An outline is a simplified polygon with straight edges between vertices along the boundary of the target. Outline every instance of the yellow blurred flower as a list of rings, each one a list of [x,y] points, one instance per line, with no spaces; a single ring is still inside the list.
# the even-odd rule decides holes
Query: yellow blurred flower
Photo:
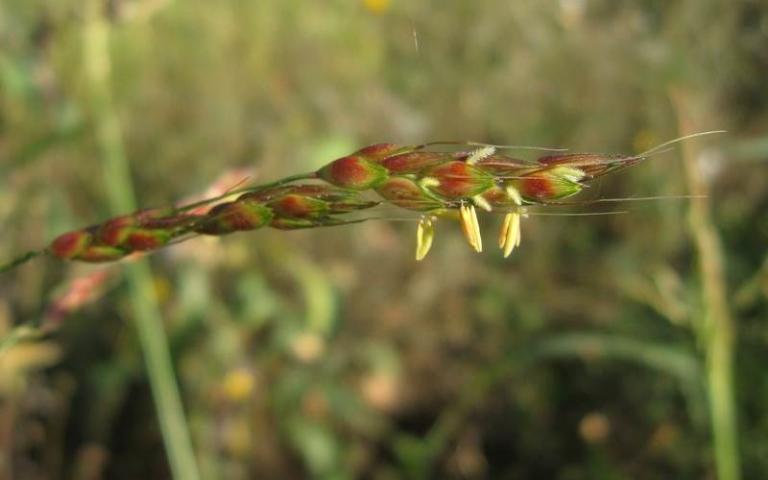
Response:
[[[381,14],[385,12],[389,9],[391,2],[390,0],[363,0],[364,6],[371,12],[375,14]]]
[[[245,400],[250,396],[253,391],[255,384],[253,376],[250,372],[245,369],[240,368],[232,371],[227,374],[223,380],[222,385],[222,389],[225,395],[228,399],[236,402]]]

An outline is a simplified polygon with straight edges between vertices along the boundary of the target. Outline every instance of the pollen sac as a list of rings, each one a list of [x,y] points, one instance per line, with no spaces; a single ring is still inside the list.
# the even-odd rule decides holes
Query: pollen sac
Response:
[[[88,248],[93,241],[93,235],[87,230],[79,230],[62,234],[52,241],[48,249],[51,254],[62,259],[72,259],[76,257]]]
[[[426,170],[421,174],[431,181],[427,183],[429,190],[448,199],[469,198],[482,194],[496,186],[493,176],[479,168],[460,161],[451,161]]]
[[[381,197],[393,204],[402,208],[415,211],[426,211],[435,210],[443,207],[443,204],[415,181],[409,178],[400,176],[391,176],[385,182],[375,190]]]
[[[419,261],[423,260],[430,250],[434,239],[434,217],[423,216],[419,221],[417,229],[417,242],[415,259]]]
[[[482,252],[482,239],[476,212],[475,208],[472,204],[466,205],[463,204],[459,209],[459,220],[464,234],[471,247],[478,253]]]
[[[272,210],[263,205],[255,201],[241,200],[230,202],[218,205],[211,210],[206,216],[202,218],[194,228],[195,232],[212,235],[222,235],[242,231],[257,229],[269,223],[273,216]]]
[[[499,246],[503,251],[504,258],[508,258],[514,249],[520,245],[521,239],[521,235],[520,224],[521,214],[517,212],[507,213],[505,217],[500,234],[499,241]]]
[[[453,156],[449,153],[422,151],[417,151],[393,155],[383,160],[381,163],[387,170],[391,174],[398,174],[398,175],[418,173],[427,168],[449,161],[453,160]]]
[[[385,181],[388,175],[386,168],[365,158],[360,155],[349,155],[338,159],[334,161],[322,168],[317,172],[318,177],[338,187],[354,190],[366,190],[377,186]]]

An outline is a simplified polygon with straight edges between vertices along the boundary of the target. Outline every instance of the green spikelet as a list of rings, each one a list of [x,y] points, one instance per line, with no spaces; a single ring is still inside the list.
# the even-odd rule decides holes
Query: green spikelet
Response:
[[[274,215],[270,209],[258,202],[246,199],[217,205],[193,227],[194,232],[211,235],[223,235],[241,231],[253,230],[268,224]]]

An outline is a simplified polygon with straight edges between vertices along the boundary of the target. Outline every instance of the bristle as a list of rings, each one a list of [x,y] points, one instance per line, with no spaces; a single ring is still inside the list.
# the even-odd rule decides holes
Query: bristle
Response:
[[[679,143],[683,141],[699,137],[710,135],[724,133],[728,132],[725,130],[713,130],[711,131],[699,132],[679,137],[662,143],[638,155],[641,156],[647,156],[662,149],[671,145]]]

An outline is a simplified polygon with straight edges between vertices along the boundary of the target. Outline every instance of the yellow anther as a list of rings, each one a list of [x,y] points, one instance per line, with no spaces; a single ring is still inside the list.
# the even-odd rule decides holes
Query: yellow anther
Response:
[[[482,252],[482,240],[479,228],[479,223],[477,219],[476,211],[474,205],[470,204],[462,204],[459,209],[460,217],[460,221],[464,233],[470,246],[477,252]]]
[[[422,216],[419,221],[417,229],[417,236],[416,259],[418,261],[422,260],[427,255],[431,248],[434,236],[434,228],[433,217]]]

